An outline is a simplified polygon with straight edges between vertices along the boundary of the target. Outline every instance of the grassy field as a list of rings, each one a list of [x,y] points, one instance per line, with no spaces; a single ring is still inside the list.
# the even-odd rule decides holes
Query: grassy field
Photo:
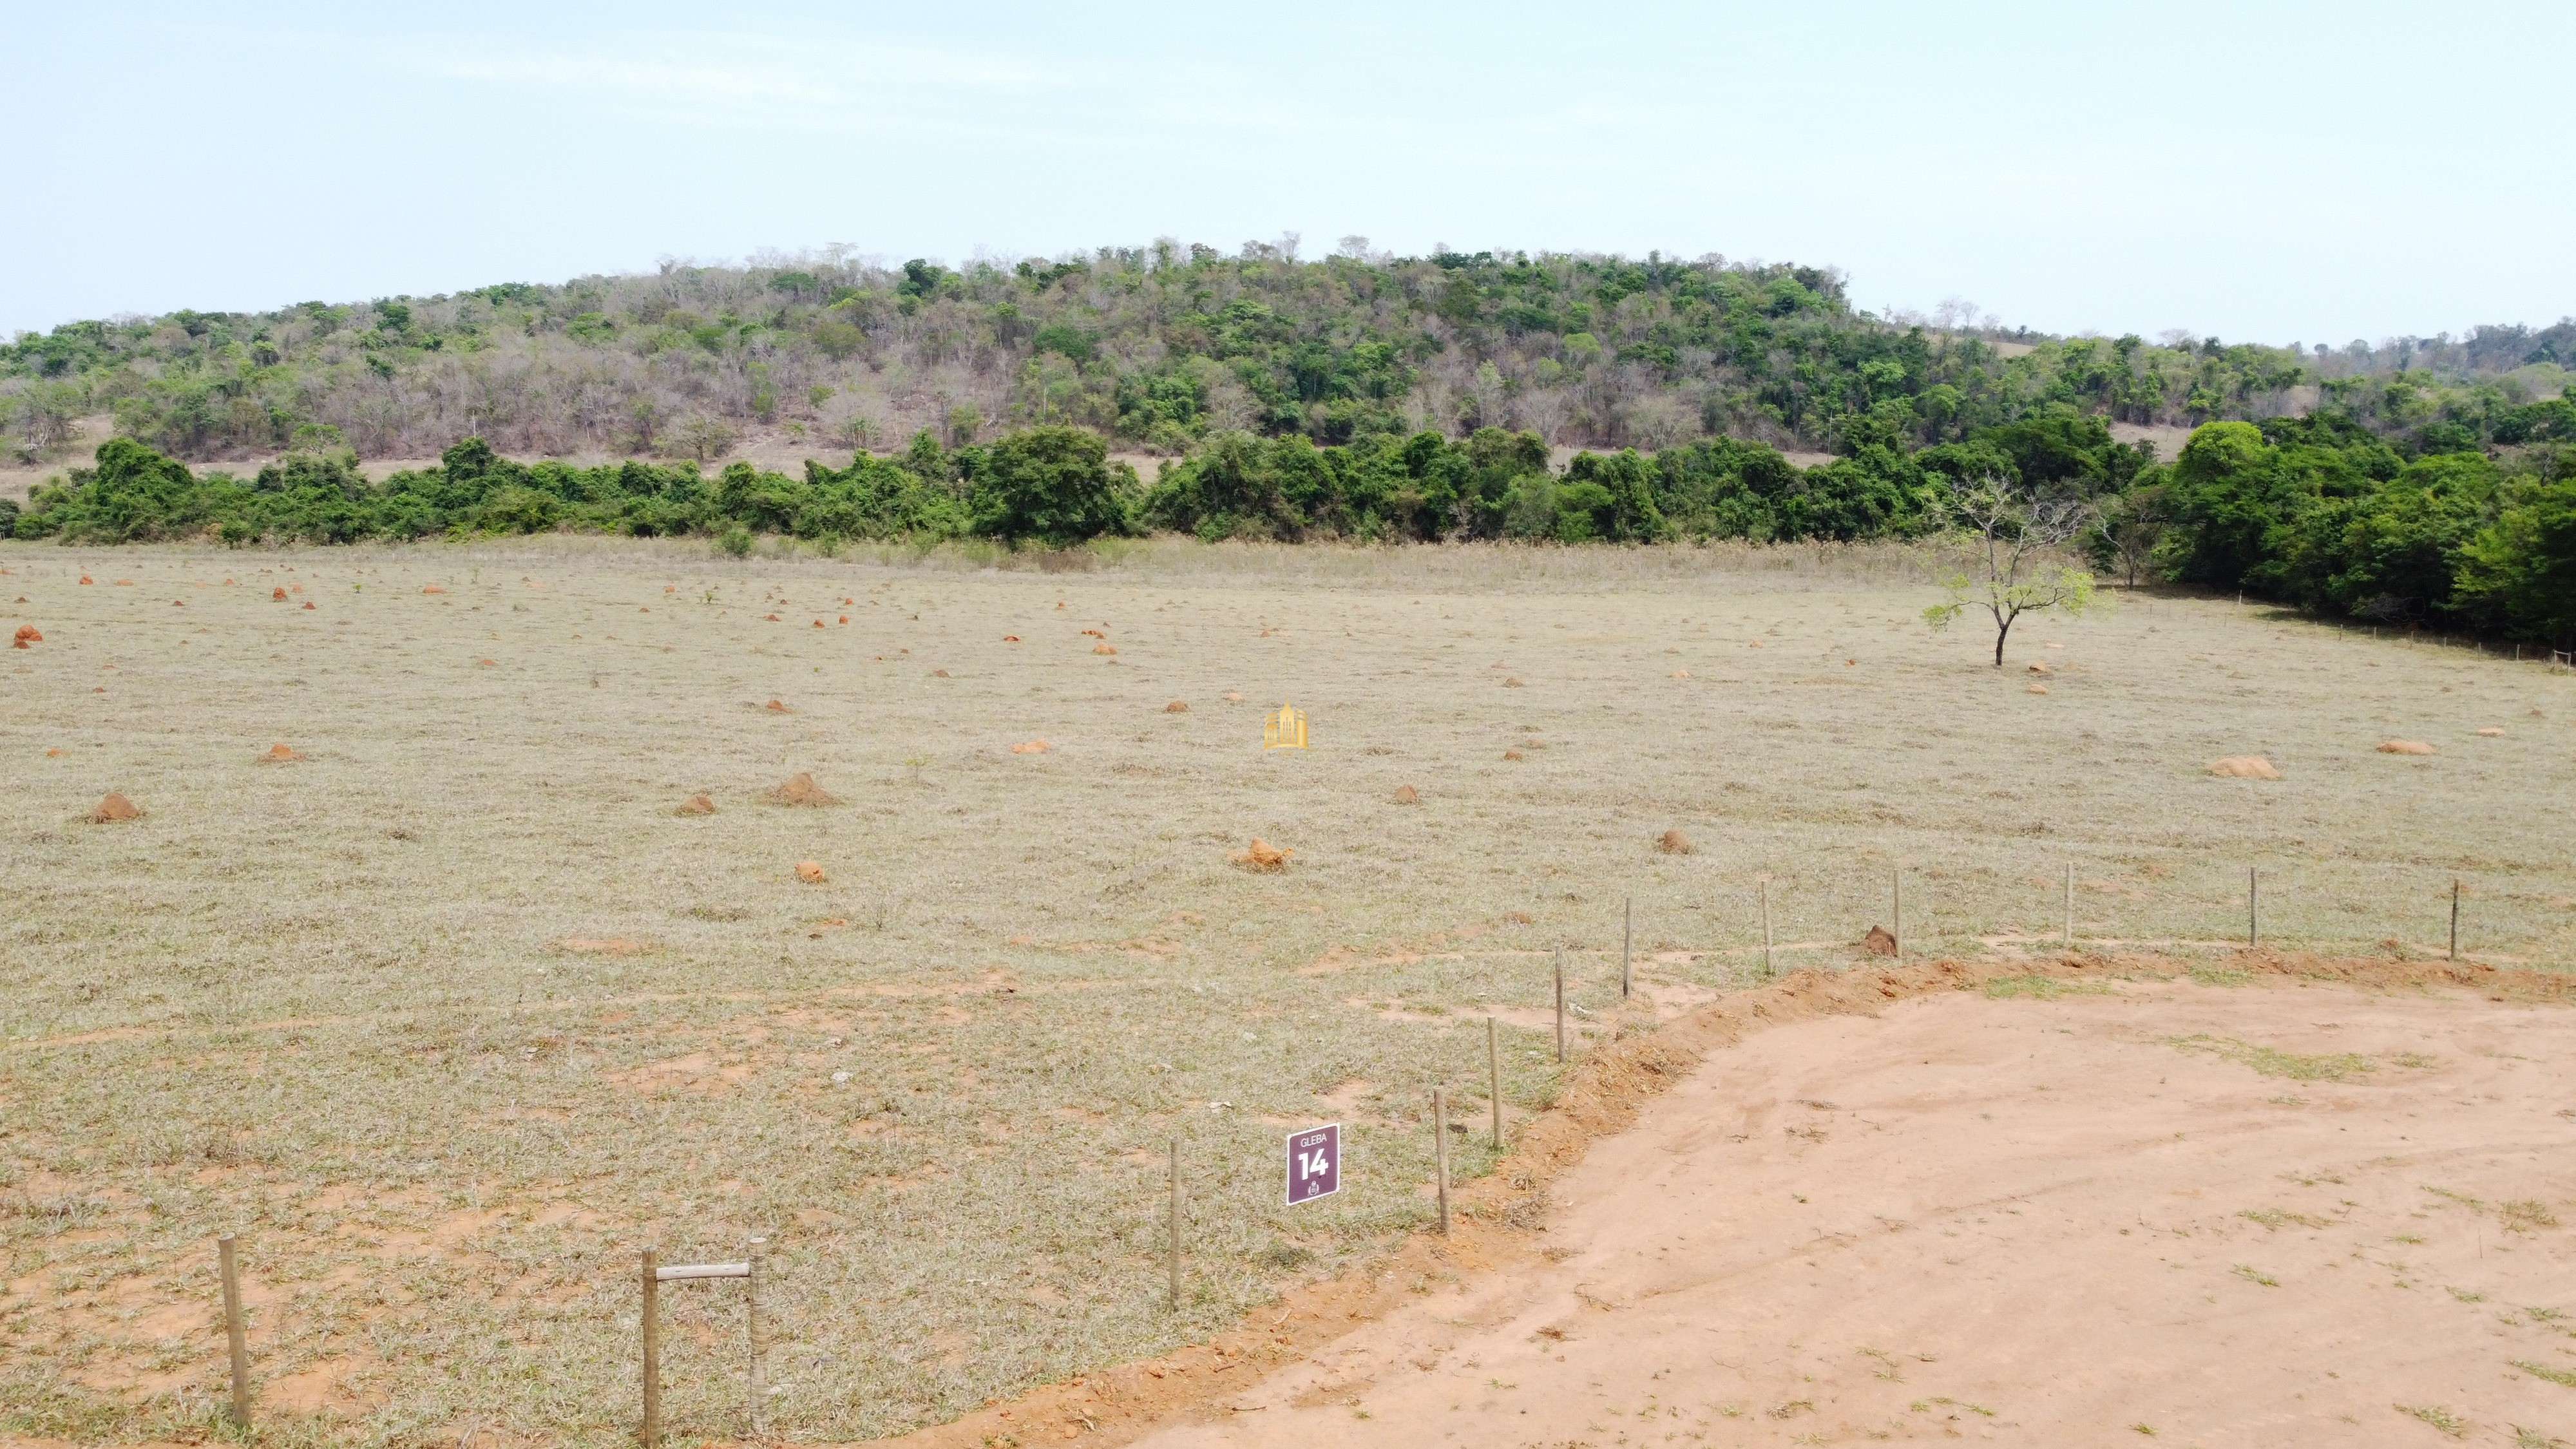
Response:
[[[0,620],[44,633],[0,670],[0,1256],[0,1432],[118,1439],[209,1423],[222,1390],[211,1235],[241,1232],[271,1436],[454,1443],[465,1432],[609,1444],[632,1429],[636,1249],[686,1262],[771,1240],[772,1429],[792,1439],[859,1438],[944,1419],[1031,1383],[1173,1346],[1428,1219],[1430,1086],[1482,1120],[1483,1017],[1501,1016],[1513,1113],[1550,1097],[1549,950],[1563,943],[1587,1035],[1684,1009],[1760,970],[1756,878],[1768,876],[1781,966],[1848,964],[1904,871],[1908,953],[2005,954],[2053,945],[2070,864],[2079,936],[2189,952],[2241,939],[2247,868],[2263,871],[2265,942],[2342,951],[2438,952],[2457,876],[2471,953],[2555,968],[2576,961],[2575,679],[2471,652],[2413,647],[2216,602],[2133,599],[2099,618],[2025,623],[1997,672],[1977,631],[1926,632],[1924,561],[1902,550],[1289,551],[1151,544],[1080,571],[991,570],[962,555],[716,559],[702,547],[553,538],[503,545],[278,553],[0,546]],[[684,1435],[739,1429],[741,1307],[730,1284],[673,1290],[670,1418]],[[1324,1205],[1279,1207],[1279,1134],[1322,1119],[1352,1124],[1349,1190]],[[1159,1253],[1165,1143],[1185,1140],[1196,1252],[1189,1302],[1165,1308]],[[1310,712],[1312,750],[1263,752],[1260,716],[1286,699]],[[1634,897],[1640,988],[1623,1010],[1617,986],[1622,897]],[[1295,852],[1275,875],[1227,863],[1255,835]],[[790,808],[763,797],[802,771],[840,803]],[[2211,759],[2266,755],[2280,781],[2211,778]],[[83,818],[112,789],[145,813],[107,826]]]

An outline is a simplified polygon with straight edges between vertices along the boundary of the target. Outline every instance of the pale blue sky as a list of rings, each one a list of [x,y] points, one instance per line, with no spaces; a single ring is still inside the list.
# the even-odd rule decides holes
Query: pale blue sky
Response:
[[[1059,251],[1172,236],[1227,248],[1295,230],[1313,255],[1354,232],[1397,252],[1512,247],[1755,257],[1844,267],[1861,306],[1930,308],[1952,295],[2036,328],[2334,343],[2576,313],[2576,123],[2565,105],[2576,18],[2566,5],[1543,5],[707,4],[87,5],[0,0],[0,67],[9,96],[8,221],[0,227],[0,333],[115,312],[251,308],[648,268],[665,253],[711,259],[840,243],[885,258]]]

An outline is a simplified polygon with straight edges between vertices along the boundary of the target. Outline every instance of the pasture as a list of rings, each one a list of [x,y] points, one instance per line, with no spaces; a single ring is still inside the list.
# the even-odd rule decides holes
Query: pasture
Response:
[[[986,568],[959,554],[719,558],[703,546],[552,537],[501,544],[284,552],[0,546],[0,628],[41,631],[0,673],[0,1224],[0,1432],[89,1440],[167,1436],[212,1423],[224,1396],[211,1238],[240,1233],[268,1438],[617,1442],[632,1430],[636,1251],[724,1259],[766,1234],[771,1432],[795,1440],[856,1439],[944,1421],[1025,1387],[1187,1343],[1427,1222],[1432,1086],[1480,1124],[1486,1016],[1503,1022],[1504,1098],[1517,1122],[1555,1091],[1549,957],[1566,946],[1578,1049],[1750,984],[1762,967],[1757,881],[1767,879],[1778,967],[1848,967],[1903,875],[1907,955],[2005,958],[2056,951],[2069,865],[2078,944],[2213,958],[2243,942],[2247,870],[2260,871],[2264,944],[2391,957],[2440,955],[2458,879],[2466,955],[2554,969],[2576,961],[2576,678],[2472,651],[2415,646],[2218,601],[2135,598],[2093,618],[2025,620],[1997,671],[1977,627],[1928,632],[1926,560],[1900,549],[1382,550],[1137,546],[1071,572]],[[712,1289],[665,1295],[674,1434],[739,1430],[739,1298]],[[1293,1211],[1279,1205],[1279,1135],[1337,1119],[1353,1145],[1343,1194]],[[1163,1301],[1164,1157],[1178,1135],[1189,1175],[1191,1279],[1177,1312]],[[1289,700],[1309,713],[1311,749],[1263,751],[1261,715]],[[1621,904],[1633,898],[1637,995],[1620,999]],[[1255,836],[1293,853],[1275,873],[1229,863]],[[836,803],[780,805],[769,794],[802,772]],[[2213,759],[2264,757],[2281,779],[2216,778]],[[1453,1151],[1463,1177],[1493,1160],[1474,1130]],[[86,818],[111,790],[143,812],[116,824]]]

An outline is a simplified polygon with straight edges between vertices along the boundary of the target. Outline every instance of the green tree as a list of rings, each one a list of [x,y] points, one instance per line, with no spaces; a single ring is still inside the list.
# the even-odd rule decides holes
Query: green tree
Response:
[[[1102,535],[1129,535],[1137,531],[1132,514],[1136,482],[1132,467],[1108,464],[1106,442],[1093,432],[1071,427],[1040,427],[1009,434],[983,451],[971,477],[973,531],[1014,543],[1029,539],[1058,549]]]
[[[2064,562],[2057,553],[2090,523],[2090,510],[2081,501],[1994,479],[1957,483],[1941,510],[1949,531],[1967,546],[1972,563],[1943,582],[1948,599],[1923,611],[1925,619],[1936,631],[1947,627],[1972,605],[1989,613],[1996,628],[1993,662],[2000,669],[2010,630],[2022,615],[2059,609],[2078,616],[2094,606],[2096,599],[2093,575]]]

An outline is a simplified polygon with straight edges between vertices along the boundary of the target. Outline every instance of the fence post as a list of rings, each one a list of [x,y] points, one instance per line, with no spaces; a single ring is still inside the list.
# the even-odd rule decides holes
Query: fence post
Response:
[[[1565,1061],[1566,1053],[1565,1001],[1564,982],[1564,953],[1561,945],[1554,950],[1554,979],[1556,1060],[1561,1064]]]
[[[248,1431],[250,1423],[249,1371],[239,1281],[236,1236],[227,1232],[218,1237],[219,1268],[228,1346],[230,1378],[230,1414],[236,1427]]]
[[[2259,947],[2259,889],[2257,868],[2249,866],[2248,877],[2249,909],[2249,948]]]
[[[1901,961],[1904,950],[1904,936],[1902,920],[1902,867],[1891,870],[1892,894],[1892,923],[1891,928],[1895,958]]]
[[[1435,1087],[1432,1092],[1433,1122],[1435,1134],[1435,1155],[1439,1220],[1439,1231],[1444,1235],[1450,1232],[1448,1127],[1446,1109],[1445,1089]]]
[[[1633,896],[1623,898],[1623,935],[1621,984],[1623,1002],[1631,995],[1631,963],[1633,932]]]
[[[1768,899],[1768,885],[1767,876],[1758,878],[1761,924],[1763,936],[1763,963],[1765,980],[1774,979],[1776,975],[1773,958],[1773,934]]]
[[[2449,939],[2449,960],[2456,962],[2458,958],[2458,948],[2461,882],[2455,877],[2451,893]]]
[[[1181,1162],[1181,1139],[1176,1135],[1170,1139],[1169,1227],[1168,1260],[1170,1306],[1177,1309],[1181,1303],[1183,1251]]]
[[[2071,860],[2065,867],[2063,907],[2063,938],[2065,947],[2071,951],[2073,940],[2073,893],[2075,869]]]
[[[746,1326],[749,1355],[748,1414],[752,1438],[757,1441],[762,1435],[762,1414],[765,1386],[762,1367],[758,1296],[766,1238],[757,1236],[750,1239],[747,1257],[749,1270],[746,1282]]]
[[[649,1449],[659,1444],[661,1433],[658,1309],[658,1247],[648,1244],[641,1251],[641,1319],[643,1418],[638,1440]]]
[[[1487,1040],[1493,1147],[1499,1153],[1503,1147],[1503,1109],[1496,1019],[1490,1015],[1487,1019]]]

